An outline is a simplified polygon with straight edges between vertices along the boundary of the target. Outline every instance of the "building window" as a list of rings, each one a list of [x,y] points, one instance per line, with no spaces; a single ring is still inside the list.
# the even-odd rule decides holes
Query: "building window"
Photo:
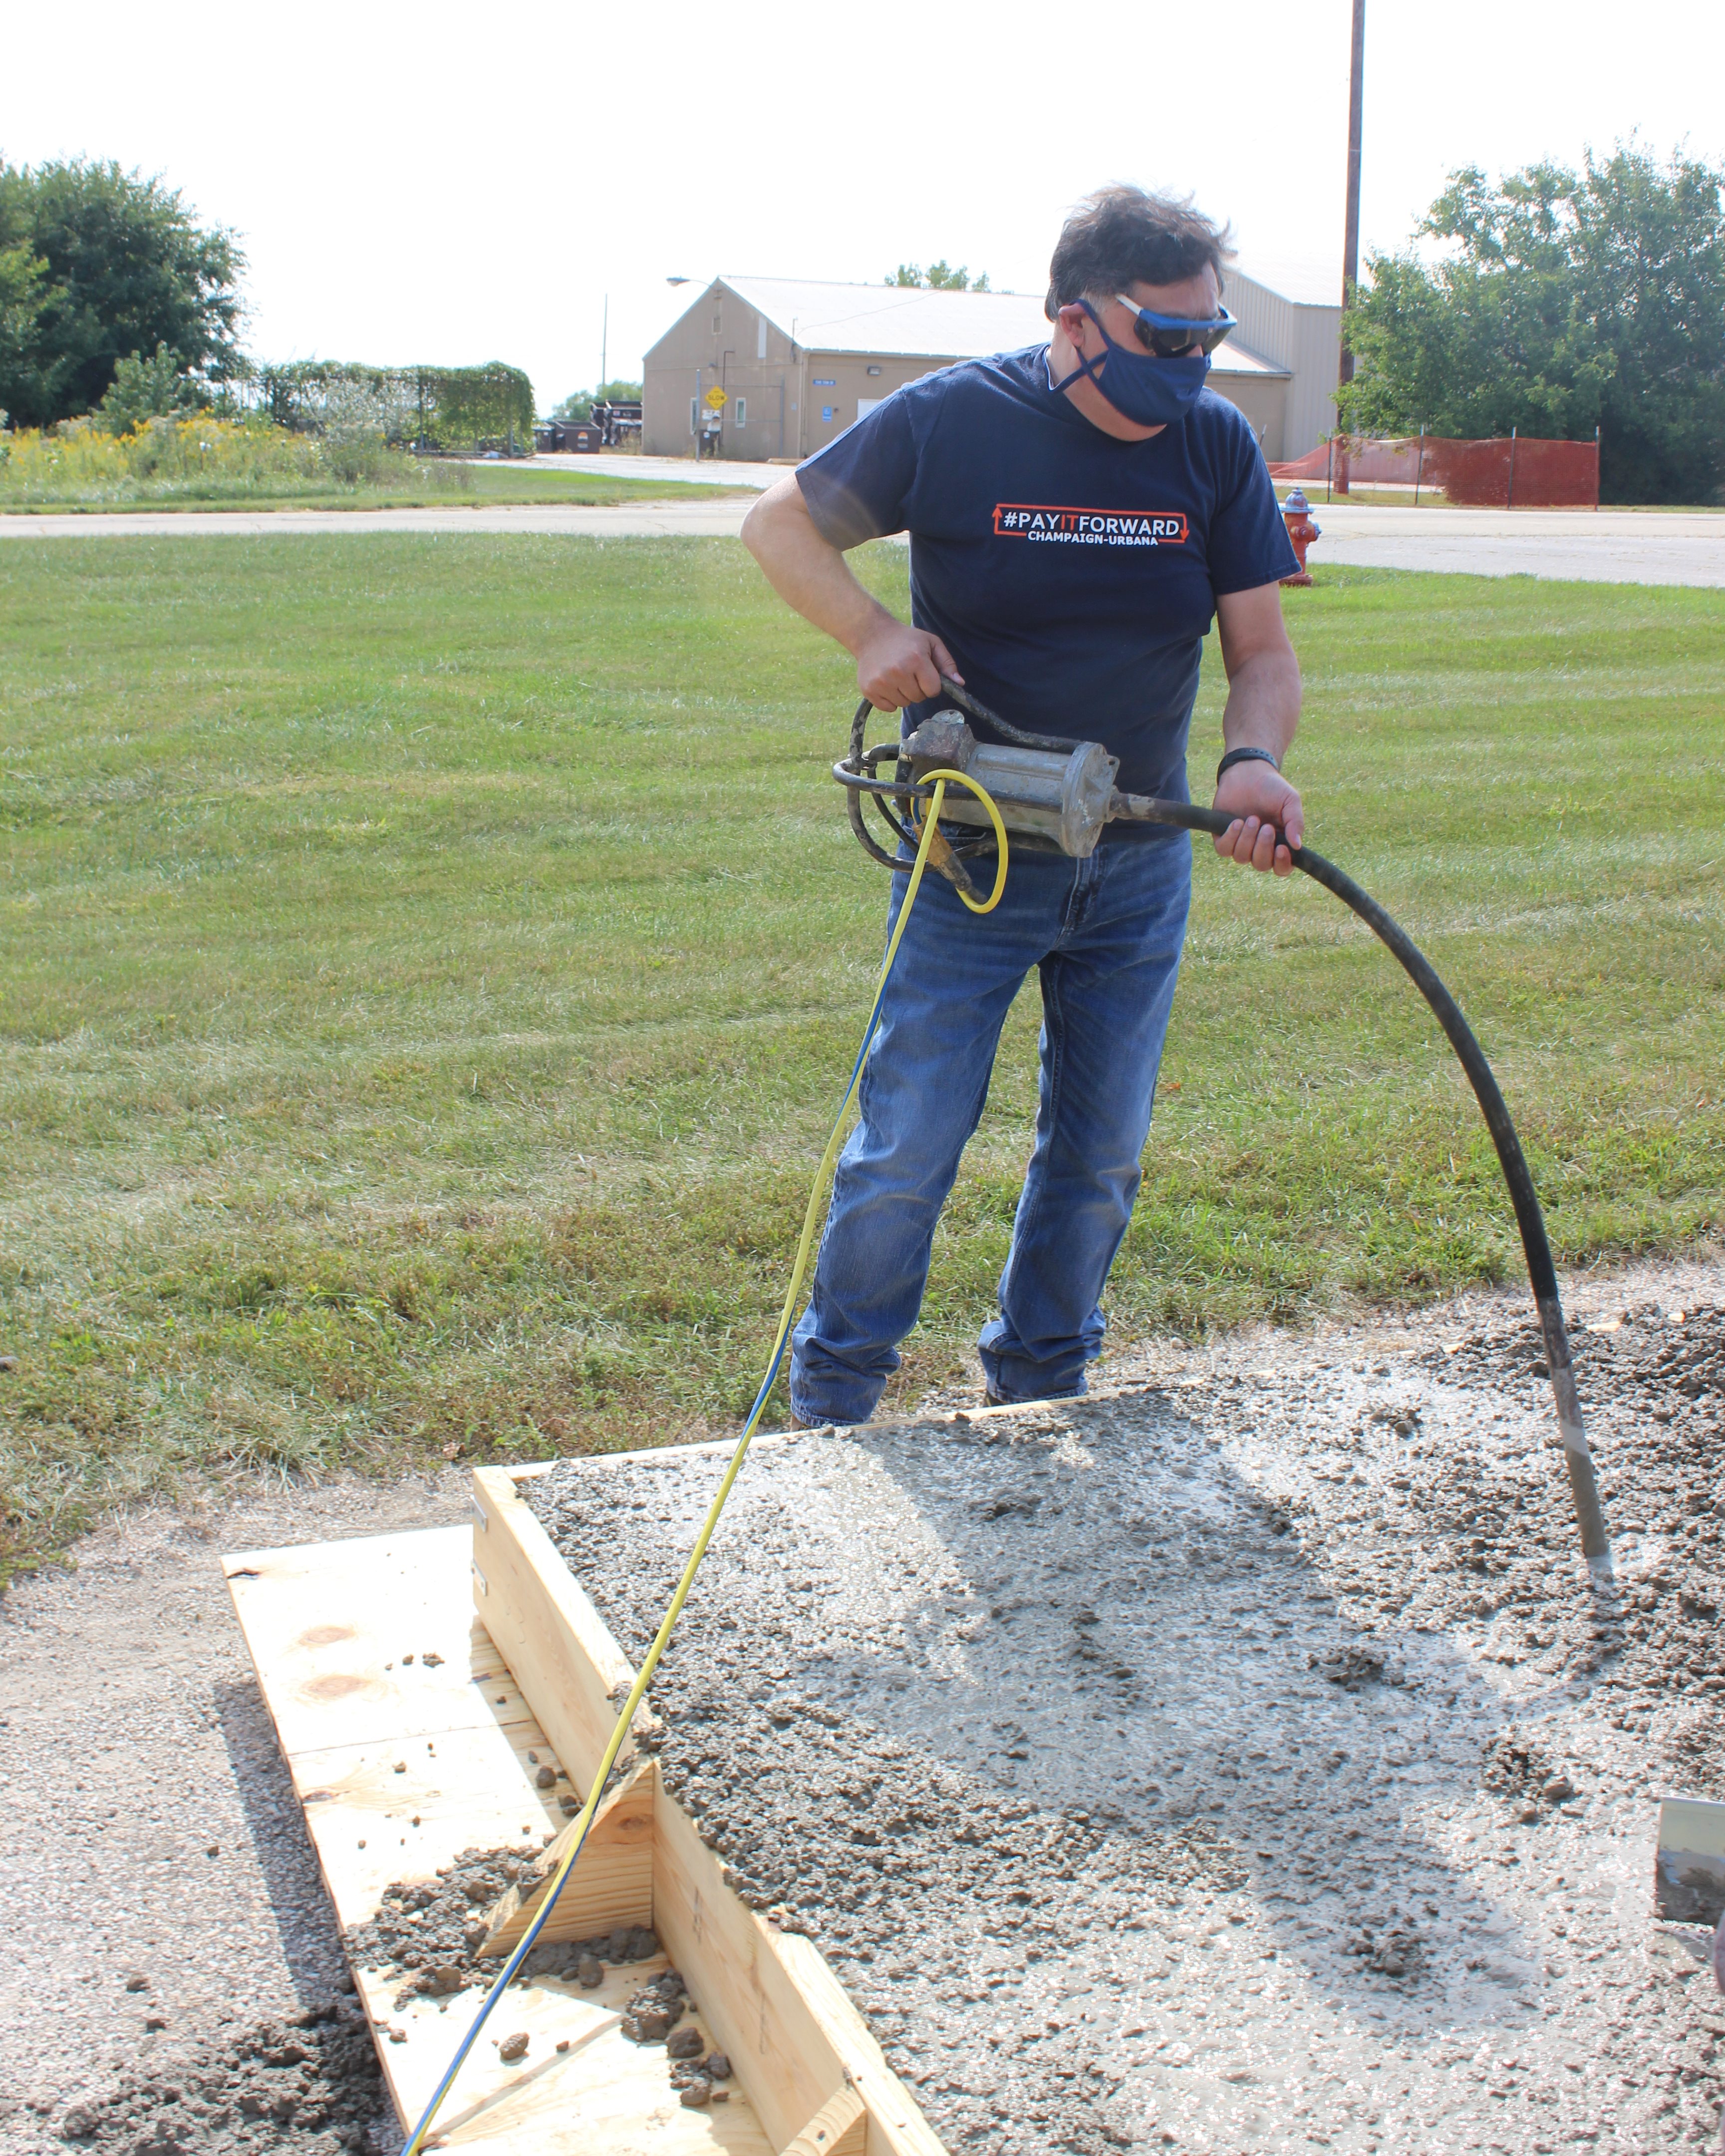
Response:
[[[735,424],[737,429],[741,429],[747,425],[747,398],[739,396],[735,401]]]
[[[768,325],[764,315],[757,317],[757,359],[764,361],[768,355]]]
[[[869,365],[866,369],[867,374],[870,377],[878,377],[881,375],[883,370],[880,365]]]
[[[715,311],[712,319],[712,333],[716,336],[721,333],[721,322],[722,319],[721,311]]]

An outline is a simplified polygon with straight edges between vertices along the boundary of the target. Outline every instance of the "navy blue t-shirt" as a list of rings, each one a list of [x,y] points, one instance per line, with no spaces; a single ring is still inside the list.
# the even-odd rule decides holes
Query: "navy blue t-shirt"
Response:
[[[944,368],[902,388],[798,468],[798,480],[816,529],[837,548],[909,530],[913,622],[942,639],[973,694],[1020,728],[1101,742],[1121,761],[1117,783],[1127,791],[1185,799],[1185,740],[1216,596],[1271,583],[1298,567],[1255,437],[1240,411],[1207,389],[1183,421],[1142,442],[1121,442],[1093,426],[1050,382],[1045,346]],[[1115,823],[1106,836],[1154,837],[1159,827]],[[906,731],[940,705],[937,699],[906,712]]]

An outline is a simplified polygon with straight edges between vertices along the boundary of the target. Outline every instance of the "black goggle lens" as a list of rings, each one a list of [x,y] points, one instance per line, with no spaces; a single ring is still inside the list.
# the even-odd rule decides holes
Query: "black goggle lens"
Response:
[[[1224,341],[1236,325],[1236,320],[1224,310],[1213,319],[1200,321],[1158,322],[1145,310],[1135,309],[1134,331],[1143,347],[1158,358],[1172,358],[1195,354],[1209,355]]]

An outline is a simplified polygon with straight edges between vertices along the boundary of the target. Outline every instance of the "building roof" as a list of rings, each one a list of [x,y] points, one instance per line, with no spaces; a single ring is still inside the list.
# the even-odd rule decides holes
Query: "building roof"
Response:
[[[1322,306],[1340,311],[1342,304],[1342,266],[1339,260],[1326,255],[1267,254],[1260,258],[1241,259],[1230,265],[1230,274],[1246,277],[1264,289],[1295,305]]]
[[[725,275],[717,280],[806,350],[940,359],[979,357],[1045,341],[1050,330],[1040,295],[933,290],[800,280]],[[1219,372],[1281,377],[1286,372],[1230,339],[1215,354],[1213,364]]]

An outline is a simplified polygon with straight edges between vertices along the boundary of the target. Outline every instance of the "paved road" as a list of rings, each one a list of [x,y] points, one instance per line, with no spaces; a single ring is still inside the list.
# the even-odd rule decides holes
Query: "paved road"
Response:
[[[732,496],[609,506],[508,505],[348,511],[310,510],[161,512],[141,511],[96,515],[0,515],[0,539],[289,536],[334,533],[359,536],[383,533],[475,534],[525,533],[624,536],[677,535],[735,536],[751,501]]]
[[[570,453],[539,453],[534,457],[531,469],[536,474],[552,470],[607,477],[676,480],[691,484],[766,488],[783,478],[792,467],[739,460],[701,460],[611,452],[590,454]]]
[[[1594,581],[1725,588],[1725,514],[1556,511],[1503,512],[1337,505],[1313,508],[1324,535],[1312,551],[1317,562],[1501,576],[1518,574]]]
[[[1337,504],[1315,509],[1323,535],[1312,556],[1317,563],[1725,588],[1725,514],[1432,511]],[[736,536],[749,504],[734,496],[603,506],[504,506],[357,511],[127,512],[111,515],[0,516],[0,538],[253,536],[305,533],[530,533],[575,536]],[[726,479],[748,467],[730,466]]]

